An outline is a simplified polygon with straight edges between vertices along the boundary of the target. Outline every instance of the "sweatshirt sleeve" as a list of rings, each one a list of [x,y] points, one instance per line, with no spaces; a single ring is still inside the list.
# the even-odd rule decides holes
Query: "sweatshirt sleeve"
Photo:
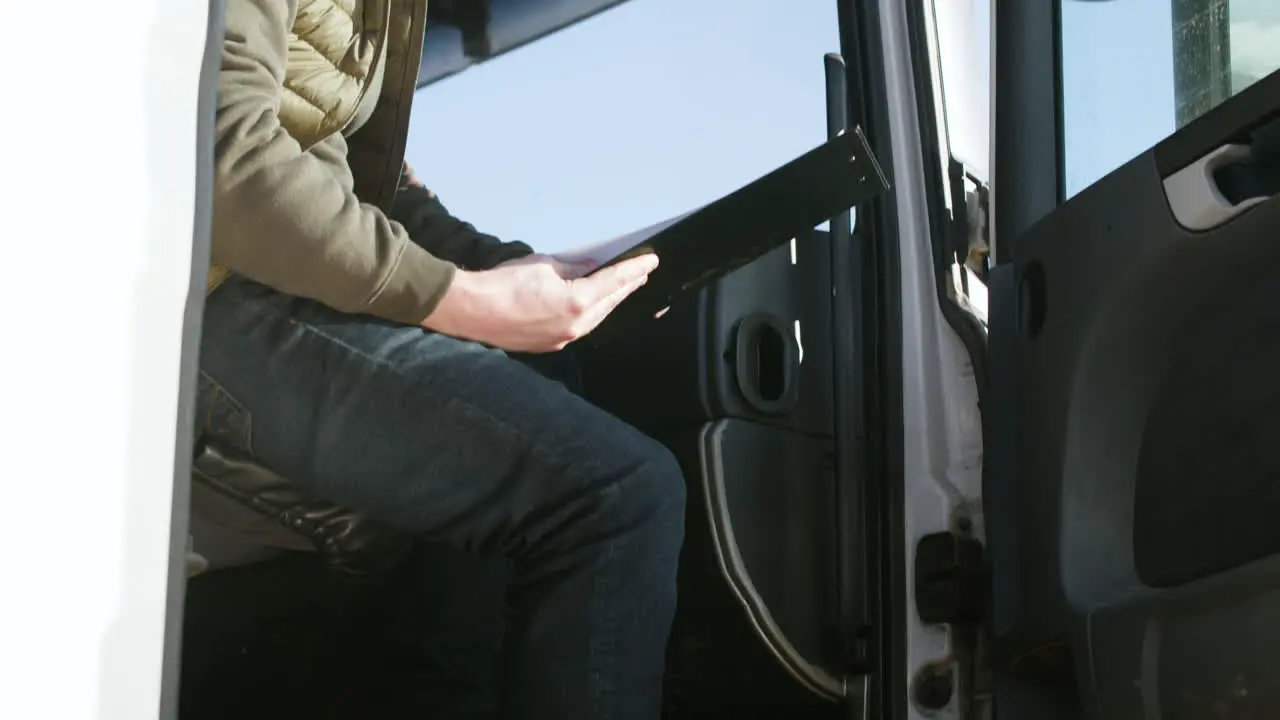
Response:
[[[494,236],[479,232],[474,226],[451,215],[438,196],[418,181],[406,163],[402,171],[401,180],[391,212],[391,217],[403,224],[413,241],[436,256],[450,261],[469,270],[486,270],[506,261],[529,255],[535,251],[528,245],[517,241],[504,242]]]
[[[214,260],[247,277],[288,294],[310,298],[345,312],[370,314],[400,323],[417,324],[427,317],[450,286],[456,268],[412,242],[404,228],[371,205],[362,203],[327,163],[303,149],[282,127],[278,115],[282,96],[290,24],[297,0],[229,0],[215,126],[215,193],[212,241]]]

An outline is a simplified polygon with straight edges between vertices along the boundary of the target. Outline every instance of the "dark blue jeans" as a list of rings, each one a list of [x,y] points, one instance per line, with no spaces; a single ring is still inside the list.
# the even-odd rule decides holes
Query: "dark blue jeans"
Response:
[[[326,499],[369,513],[389,524],[480,557],[510,561],[500,707],[503,717],[540,720],[653,719],[660,715],[663,660],[676,600],[676,572],[683,533],[685,490],[681,470],[667,449],[522,363],[490,348],[366,317],[343,315],[313,302],[283,295],[258,284],[233,276],[207,298],[201,352],[202,382],[217,384],[222,408],[200,408],[206,429]]]

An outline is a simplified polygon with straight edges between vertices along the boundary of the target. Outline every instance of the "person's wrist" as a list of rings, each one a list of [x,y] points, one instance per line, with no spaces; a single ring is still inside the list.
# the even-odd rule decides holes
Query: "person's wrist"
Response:
[[[425,328],[446,334],[460,337],[465,336],[463,332],[468,324],[466,318],[475,309],[482,292],[483,281],[480,273],[459,268],[455,272],[450,284],[432,312],[421,324]]]

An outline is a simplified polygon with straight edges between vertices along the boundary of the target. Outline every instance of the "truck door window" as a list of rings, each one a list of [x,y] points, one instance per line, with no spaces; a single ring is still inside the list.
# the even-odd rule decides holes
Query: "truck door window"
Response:
[[[1077,2],[1063,0],[1061,25],[1063,138],[1066,195],[1073,195],[1259,79],[1280,68],[1280,3],[1270,0],[1117,0],[1110,2]]]
[[[933,30],[937,37],[940,83],[943,102],[939,113],[945,120],[947,145],[952,156],[980,178],[989,180],[990,102],[990,48],[991,0],[932,0]]]

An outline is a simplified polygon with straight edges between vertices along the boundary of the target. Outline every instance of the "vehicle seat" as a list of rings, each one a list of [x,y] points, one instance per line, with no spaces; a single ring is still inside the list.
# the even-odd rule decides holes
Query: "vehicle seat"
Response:
[[[381,575],[395,566],[412,549],[413,536],[390,528],[361,514],[321,499],[245,455],[202,437],[197,443],[193,462],[188,560],[188,575],[257,563],[293,550],[319,552],[327,568],[341,579],[359,582]]]

